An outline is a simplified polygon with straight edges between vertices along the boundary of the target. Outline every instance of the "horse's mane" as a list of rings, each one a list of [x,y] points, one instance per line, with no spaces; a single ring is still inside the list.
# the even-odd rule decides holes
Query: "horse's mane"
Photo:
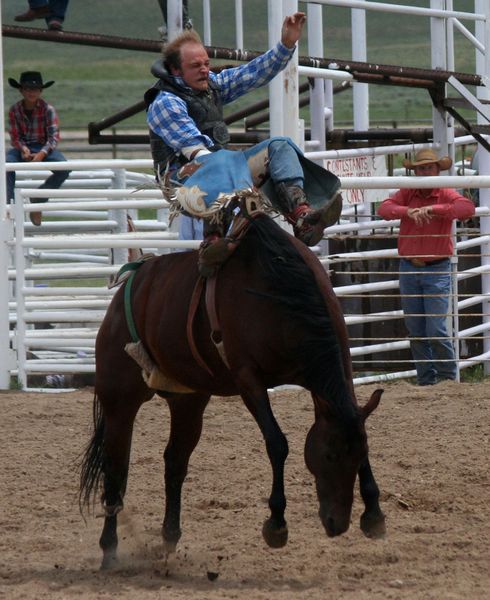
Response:
[[[332,409],[347,419],[353,417],[357,408],[352,399],[343,364],[339,340],[336,334],[328,308],[313,274],[283,229],[270,218],[266,216],[254,219],[247,236],[256,236],[258,243],[254,244],[257,259],[263,270],[273,292],[265,294],[251,289],[247,291],[265,296],[278,304],[285,313],[285,318],[294,320],[306,334],[297,351],[306,388],[328,400]]]

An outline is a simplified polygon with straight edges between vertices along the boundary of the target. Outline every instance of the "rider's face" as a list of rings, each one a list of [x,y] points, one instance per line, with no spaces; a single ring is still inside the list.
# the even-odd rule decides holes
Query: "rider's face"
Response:
[[[180,50],[181,64],[181,69],[173,69],[173,74],[182,77],[186,84],[194,90],[199,91],[205,91],[208,89],[209,67],[209,58],[205,49],[200,43],[191,42],[183,45]]]

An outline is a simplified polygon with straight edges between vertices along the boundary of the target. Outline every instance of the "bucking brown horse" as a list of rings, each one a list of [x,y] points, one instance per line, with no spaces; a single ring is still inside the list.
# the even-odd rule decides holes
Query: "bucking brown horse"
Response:
[[[267,545],[278,548],[286,545],[288,532],[285,516],[284,466],[288,451],[288,443],[273,414],[267,390],[283,384],[296,384],[311,392],[315,418],[305,443],[305,461],[316,482],[320,519],[328,536],[338,536],[349,528],[357,474],[365,509],[361,517],[361,528],[368,537],[379,537],[385,533],[384,516],[379,507],[379,491],[369,463],[365,420],[378,405],[382,390],[376,390],[364,406],[358,406],[354,392],[347,332],[340,306],[324,269],[313,253],[264,214],[252,220],[247,232],[231,257],[221,268],[215,280],[203,285],[197,270],[197,252],[178,253],[148,259],[134,274],[129,294],[126,282],[113,298],[97,337],[93,436],[85,452],[81,470],[80,501],[89,504],[100,486],[105,517],[100,543],[103,553],[102,568],[116,565],[118,511],[122,510],[127,480],[133,424],[139,408],[156,393],[165,398],[170,410],[170,436],[164,453],[166,501],[162,532],[165,552],[173,552],[181,535],[181,492],[191,455],[200,438],[204,412],[211,395],[224,396],[240,395],[262,432],[273,473],[269,502],[270,514],[261,530]],[[152,384],[125,348],[136,336],[168,383]],[[128,317],[128,302],[133,322]]]

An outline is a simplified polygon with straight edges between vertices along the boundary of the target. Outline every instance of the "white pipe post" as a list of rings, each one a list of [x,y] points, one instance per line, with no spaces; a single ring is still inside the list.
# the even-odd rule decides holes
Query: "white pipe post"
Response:
[[[450,313],[452,316],[450,320],[451,326],[448,330],[452,332],[457,370],[456,379],[460,382],[460,371],[459,367],[460,355],[459,327],[458,284],[458,280],[457,276],[459,259],[457,251],[456,238],[457,229],[455,220],[452,224],[452,235],[454,242],[455,251],[450,263],[451,275]],[[455,71],[454,34],[454,27],[453,25],[454,19],[448,19],[446,22],[446,68],[450,71]],[[446,0],[446,10],[453,10],[453,0]],[[454,128],[454,120],[451,116],[448,116],[448,123]],[[453,160],[455,157],[455,146],[453,143]],[[454,174],[454,166],[452,171]]]
[[[367,44],[366,21],[366,10],[352,9],[351,14],[352,36],[352,61],[367,62]],[[369,86],[365,83],[353,82],[354,131],[369,130]]]
[[[244,48],[243,23],[243,0],[235,0],[235,16],[236,44],[236,48],[240,49]]]
[[[8,269],[10,254],[9,248],[7,244],[11,235],[10,221],[7,219],[6,210],[5,154],[5,146],[4,129],[2,126],[2,132],[0,136],[0,281],[2,282],[0,286],[0,389],[8,389],[10,384],[9,361],[10,354],[8,297],[9,293],[8,276]],[[0,40],[0,80],[3,81],[3,45]],[[0,113],[3,118],[4,112],[4,99],[3,88],[0,92]],[[0,28],[2,23],[0,13]]]
[[[487,85],[477,87],[477,97],[483,100],[490,100],[490,91],[488,85],[490,74],[490,8],[487,0],[475,0],[475,11],[486,15],[486,21],[478,21],[475,25],[475,33],[477,38],[483,45],[486,51],[482,54],[477,48],[476,53],[476,72],[483,77]],[[486,268],[482,274],[482,293],[490,298],[490,275],[488,271],[490,264],[490,244],[486,243],[481,245],[481,262]],[[478,144],[478,175],[490,175],[490,153],[482,146]],[[483,188],[479,190],[479,206],[490,208],[490,188]],[[490,234],[490,217],[482,217],[480,221],[480,228],[482,235]],[[483,322],[487,324],[490,320],[490,302],[487,300],[482,303]],[[484,354],[490,351],[490,340],[485,336],[483,344]],[[481,114],[477,112],[477,124],[488,124]],[[484,375],[490,375],[490,364],[487,360],[484,364]]]
[[[288,136],[300,147],[304,148],[304,132],[301,138],[301,131],[304,131],[299,122],[299,99],[298,68],[299,42],[297,48],[292,58],[283,73],[284,78],[283,97],[284,123],[283,127],[284,135]],[[283,9],[284,7],[283,18],[287,15],[292,15],[298,11],[298,4],[297,0],[284,0]]]
[[[446,20],[442,17],[431,17],[430,21],[431,29],[431,68],[436,69],[447,70],[447,53]],[[440,144],[441,154],[450,156],[454,160],[454,128],[452,120],[444,110],[433,107],[432,114],[433,118],[434,142]],[[445,0],[431,0],[431,8],[435,10],[445,10]]]
[[[170,41],[174,39],[182,30],[183,23],[182,22],[182,0],[168,0],[167,5],[167,24],[168,40]]]
[[[311,140],[317,143],[316,149],[323,152],[326,148],[326,138],[327,122],[333,130],[333,104],[330,105],[330,110],[327,111],[326,100],[326,89],[329,89],[331,102],[333,102],[333,82],[322,79],[316,77],[313,81],[313,88],[310,84],[310,110],[311,132]],[[323,19],[323,10],[321,5],[315,4],[308,4],[307,21],[308,43],[308,55],[320,58],[324,58]],[[329,243],[327,239],[320,242],[321,252],[324,254],[329,254]],[[323,159],[318,159],[316,162],[323,167]],[[327,113],[331,116],[327,121]]]
[[[448,57],[450,53],[448,47],[447,29],[448,25],[446,19],[441,16],[434,16],[430,18],[431,41],[431,65],[432,69],[448,70]],[[432,110],[433,126],[433,136],[434,142],[440,144],[441,153],[448,156],[453,160],[453,166],[455,161],[454,132],[454,125],[453,120],[444,109],[437,108],[434,106]],[[454,312],[454,306],[457,312],[457,305],[454,301],[449,303],[453,317],[450,320],[449,333],[454,338],[454,321],[457,316]],[[446,0],[431,0],[430,5],[431,9],[438,10],[446,10]],[[455,270],[454,258],[451,262],[451,270]],[[447,95],[447,85],[444,83],[444,95]],[[452,290],[453,294],[457,294],[457,287]],[[459,380],[459,367],[457,367],[457,377]],[[451,276],[452,282],[455,283],[455,277]],[[453,227],[453,235],[455,231],[455,227]]]
[[[367,43],[366,20],[366,11],[358,9],[351,9],[352,51],[352,58],[354,61],[367,62]],[[369,129],[369,85],[365,83],[353,82],[353,118],[355,131],[365,131]],[[364,201],[358,208],[358,214],[370,219],[370,207],[368,203]]]
[[[454,25],[455,19],[449,18],[446,22],[446,28],[447,50],[447,71],[455,71],[455,63],[454,40]],[[446,9],[450,12],[453,8],[453,0],[446,0]]]
[[[203,34],[204,43],[207,47],[211,45],[211,40],[212,36],[211,31],[211,15],[210,0],[203,0]]]
[[[24,199],[19,190],[15,190],[15,204],[14,208],[15,216],[16,233],[15,244],[15,271],[16,275],[15,286],[15,293],[17,309],[16,314],[17,321],[15,342],[17,353],[18,382],[21,389],[25,389],[27,386],[26,363],[27,359],[26,352],[26,342],[25,299],[23,290],[26,288],[26,263],[24,243]]]
[[[270,136],[280,136],[284,135],[284,122],[283,113],[282,94],[284,77],[283,73],[279,73],[269,84],[270,124]],[[268,33],[269,47],[273,47],[280,38],[283,18],[282,3],[280,0],[268,0]]]
[[[125,233],[128,231],[127,210],[116,210],[109,210],[109,218],[117,222],[118,224],[116,231],[118,233]],[[113,187],[116,189],[122,189],[126,188],[126,171],[123,169],[116,169],[114,172],[114,182]],[[114,264],[125,264],[128,260],[128,251],[125,249],[113,249],[113,260]]]
[[[326,146],[325,96],[325,83],[323,79],[315,78],[313,81],[313,86],[310,85],[310,110],[311,132],[311,140],[316,142],[315,149],[319,151],[325,150]],[[324,56],[323,41],[323,29],[322,6],[317,4],[308,4],[307,13],[308,51],[310,56],[321,58]]]

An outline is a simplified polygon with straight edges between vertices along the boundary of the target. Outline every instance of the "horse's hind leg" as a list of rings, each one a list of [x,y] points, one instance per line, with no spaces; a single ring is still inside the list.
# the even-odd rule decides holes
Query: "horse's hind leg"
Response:
[[[105,515],[103,528],[99,543],[103,552],[102,569],[111,569],[117,564],[117,547],[118,543],[117,528],[117,516],[123,507],[123,500],[126,489],[132,436],[134,421],[139,408],[143,402],[122,402],[104,412],[103,469],[104,473],[102,502]]]
[[[378,538],[383,537],[386,531],[385,521],[385,517],[379,505],[379,488],[374,478],[368,457],[359,468],[359,483],[361,495],[365,506],[365,511],[361,516],[360,523],[362,531],[367,537],[374,538]]]
[[[165,469],[165,512],[162,529],[162,535],[165,555],[174,552],[181,535],[180,519],[182,486],[187,473],[189,459],[201,436],[204,411],[209,401],[209,395],[195,393],[191,394],[166,396],[171,416],[171,426],[169,440],[164,453]]]
[[[123,507],[123,499],[126,488],[132,432],[135,415],[121,420],[117,415],[105,415],[104,448],[104,473],[102,502],[105,516],[103,528],[99,543],[103,552],[102,569],[109,569],[115,566],[117,562],[116,552],[118,543],[117,528],[117,516]]]

